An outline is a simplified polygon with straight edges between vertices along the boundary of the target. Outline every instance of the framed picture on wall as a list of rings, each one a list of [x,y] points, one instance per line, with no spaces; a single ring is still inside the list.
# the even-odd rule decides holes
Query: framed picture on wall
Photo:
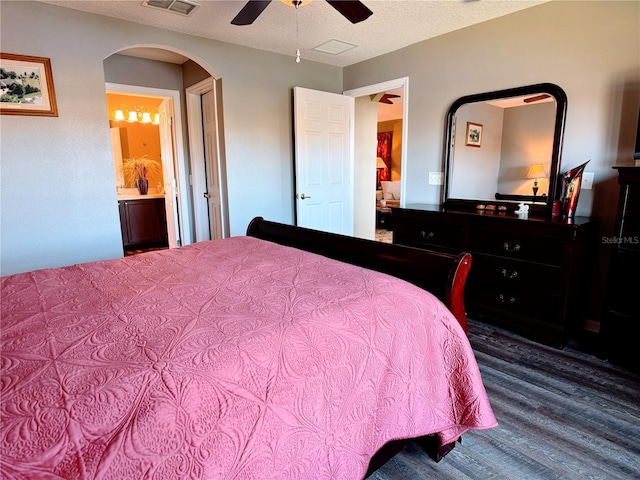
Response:
[[[50,59],[48,58],[4,53],[0,53],[0,114],[7,115],[58,116]]]
[[[471,122],[467,122],[466,139],[465,146],[479,147],[481,146],[483,125]]]

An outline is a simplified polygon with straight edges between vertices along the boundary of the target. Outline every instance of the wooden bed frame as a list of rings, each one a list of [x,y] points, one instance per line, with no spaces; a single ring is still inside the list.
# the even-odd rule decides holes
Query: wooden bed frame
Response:
[[[351,237],[266,221],[261,217],[256,217],[250,223],[247,230],[247,235],[280,244],[319,254],[334,259],[389,274],[410,282],[434,294],[450,309],[466,333],[467,329],[466,311],[464,305],[464,289],[468,273],[471,266],[471,255],[467,253],[453,255]],[[412,439],[391,441],[384,445],[371,460],[365,478],[369,476],[412,441]],[[435,461],[439,461],[455,447],[455,442],[441,446],[437,436],[431,435],[416,439]]]

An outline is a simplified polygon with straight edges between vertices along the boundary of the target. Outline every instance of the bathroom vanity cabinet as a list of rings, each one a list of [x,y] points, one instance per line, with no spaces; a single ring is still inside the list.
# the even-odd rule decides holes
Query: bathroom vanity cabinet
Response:
[[[161,247],[168,246],[167,227],[166,220],[165,203],[164,198],[146,198],[142,199],[130,199],[118,201],[123,242],[125,249],[144,247]]]

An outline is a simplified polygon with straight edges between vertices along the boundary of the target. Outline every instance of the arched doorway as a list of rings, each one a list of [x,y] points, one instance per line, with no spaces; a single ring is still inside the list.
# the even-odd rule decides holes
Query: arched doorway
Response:
[[[208,239],[223,238],[228,235],[228,207],[224,150],[221,125],[222,119],[220,79],[207,64],[187,53],[160,46],[138,46],[120,50],[104,60],[106,87],[108,93],[117,92],[142,99],[155,98],[166,101],[169,109],[163,135],[160,141],[165,147],[163,155],[164,191],[166,195],[167,228],[170,246],[178,246]],[[206,110],[201,108],[200,97],[194,103],[194,96],[186,91],[205,81],[216,91],[209,101],[215,114],[214,130],[215,150],[203,147],[202,125]],[[211,196],[213,190],[207,189],[208,179],[206,172],[216,171],[217,186],[215,190],[217,210],[198,208],[205,196]],[[202,228],[197,235],[195,225],[210,225],[209,235],[202,235]],[[201,190],[203,172],[205,172],[205,190]],[[109,116],[111,122],[114,113],[110,107]],[[172,244],[172,230],[175,234],[175,240]]]

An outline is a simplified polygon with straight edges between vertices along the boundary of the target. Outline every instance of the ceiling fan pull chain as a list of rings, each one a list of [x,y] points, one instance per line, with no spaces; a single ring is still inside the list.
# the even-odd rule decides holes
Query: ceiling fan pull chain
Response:
[[[301,60],[300,56],[299,41],[299,30],[298,13],[299,7],[301,3],[301,0],[293,0],[294,5],[296,10],[295,14],[296,16],[296,53],[295,62],[299,64]]]

